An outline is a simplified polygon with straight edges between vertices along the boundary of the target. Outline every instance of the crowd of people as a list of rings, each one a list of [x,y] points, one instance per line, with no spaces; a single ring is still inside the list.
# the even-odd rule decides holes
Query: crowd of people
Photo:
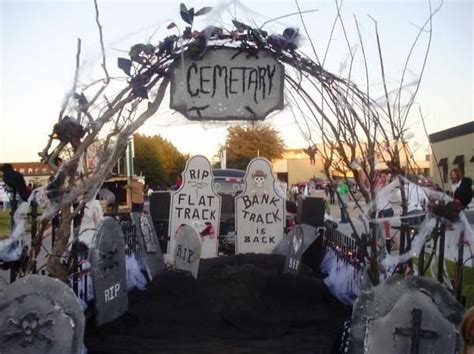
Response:
[[[459,168],[455,168],[450,171],[451,186],[449,190],[443,191],[439,185],[435,184],[428,187],[419,185],[416,174],[404,182],[401,190],[397,179],[387,170],[378,172],[375,181],[375,198],[374,202],[375,217],[381,228],[381,232],[385,236],[387,249],[390,253],[393,242],[392,221],[397,213],[414,232],[423,220],[426,213],[431,207],[432,203],[430,190],[434,192],[445,192],[453,199],[451,203],[457,212],[467,208],[472,200],[472,179],[464,176]],[[340,210],[340,224],[349,223],[348,204],[359,193],[354,183],[349,183],[343,178],[335,178],[332,183],[328,181],[324,186],[324,191],[328,212],[331,205],[337,205]],[[306,196],[314,194],[314,185],[310,182],[306,184],[295,184],[290,186],[287,197],[289,201],[297,202],[300,195]],[[402,198],[405,202],[402,206]]]

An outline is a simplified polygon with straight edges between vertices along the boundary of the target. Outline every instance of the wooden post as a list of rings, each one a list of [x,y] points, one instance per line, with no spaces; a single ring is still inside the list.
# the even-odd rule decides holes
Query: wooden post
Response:
[[[456,264],[455,270],[456,274],[456,283],[455,294],[458,301],[462,303],[462,289],[463,275],[464,253],[464,235],[465,237],[464,231],[462,231],[460,237],[458,245],[458,258]]]
[[[418,271],[420,276],[423,276],[424,274],[424,262],[425,250],[425,246],[423,243],[423,245],[420,252],[419,256],[418,265]]]

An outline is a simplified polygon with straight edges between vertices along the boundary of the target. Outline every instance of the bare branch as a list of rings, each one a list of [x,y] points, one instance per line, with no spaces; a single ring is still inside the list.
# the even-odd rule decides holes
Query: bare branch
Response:
[[[63,115],[68,105],[70,97],[73,96],[76,91],[76,90],[78,79],[80,65],[81,43],[81,39],[79,38],[78,37],[77,42],[76,63],[74,76],[73,83],[71,90],[66,96],[64,100],[63,104],[58,117],[58,123],[63,117]]]
[[[300,8],[299,5],[298,0],[295,0],[295,3],[298,9],[298,14],[300,15],[300,19],[303,25],[304,30],[307,37],[310,38],[310,36],[308,32],[302,15],[303,13]],[[311,48],[312,46],[313,53],[318,64],[319,66],[320,64],[320,63],[316,50],[314,46],[313,40],[310,40]]]

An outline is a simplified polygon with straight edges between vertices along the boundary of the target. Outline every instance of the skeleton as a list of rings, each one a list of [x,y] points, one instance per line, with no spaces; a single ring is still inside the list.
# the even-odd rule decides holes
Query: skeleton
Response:
[[[261,170],[256,170],[254,174],[252,174],[252,175],[254,182],[254,187],[257,188],[253,190],[253,194],[257,192],[257,189],[260,193],[260,189],[264,194],[268,194],[267,193],[264,188],[265,178],[266,180],[267,175]]]
[[[110,250],[110,251],[106,253],[100,252],[99,255],[100,259],[99,263],[100,267],[98,267],[101,276],[104,277],[106,272],[115,268],[120,263],[116,260],[116,256],[119,252],[117,248],[113,249],[115,250]]]

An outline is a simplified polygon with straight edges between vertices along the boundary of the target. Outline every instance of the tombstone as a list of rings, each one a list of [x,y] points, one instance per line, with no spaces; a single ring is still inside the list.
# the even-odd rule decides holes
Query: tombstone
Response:
[[[303,233],[303,237],[302,254],[304,254],[308,249],[321,234],[321,230],[309,225],[305,224],[301,224],[291,229],[284,237],[280,243],[274,248],[273,253],[282,255],[287,256],[291,252],[290,241],[288,238],[292,236],[295,228],[299,228]]]
[[[213,177],[211,165],[207,158],[201,155],[197,155],[188,160],[185,169],[182,174],[183,178],[182,184],[178,190],[172,193],[171,198],[169,231],[169,235],[175,235],[179,226],[183,224],[196,224],[199,229],[199,233],[202,245],[202,249],[201,258],[207,258],[216,257],[218,252],[218,232],[220,225],[221,197],[215,191],[213,187]],[[176,239],[171,236],[168,248],[168,257],[172,258],[175,253]]]
[[[300,226],[296,226],[287,234],[285,238],[288,244],[288,251],[285,262],[284,273],[299,274],[301,267],[301,261],[303,252],[304,236],[304,232]]]
[[[132,212],[131,215],[132,223],[135,227],[138,245],[137,256],[139,262],[146,271],[149,279],[152,280],[160,271],[164,270],[164,262],[162,252],[157,237],[151,217],[147,214]]]
[[[285,201],[284,196],[280,195],[275,188],[275,179],[273,175],[270,162],[267,159],[258,157],[252,160],[248,165],[245,177],[245,188],[241,194],[236,197],[236,227],[237,235],[236,254],[249,253],[263,253],[270,254],[283,238],[285,222]]]
[[[93,239],[94,247],[90,249],[91,265],[94,290],[94,304],[96,325],[98,326],[111,321],[119,317],[128,310],[128,306],[127,285],[126,281],[125,248],[124,236],[120,224],[110,217],[106,217],[101,223],[96,234]]]
[[[448,291],[445,287],[432,279],[423,277],[396,275],[374,288],[369,292],[362,292],[353,307],[351,331],[351,353],[377,354],[381,353],[394,354],[421,354],[428,353],[435,354],[456,353],[458,348],[459,334],[457,328],[461,322],[465,310]]]
[[[325,202],[324,198],[312,197],[308,197],[298,196],[297,212],[296,221],[299,224],[306,224],[310,225],[314,227],[324,227]]]
[[[79,354],[82,348],[85,325],[85,317],[78,301],[72,289],[62,282],[51,277],[35,275],[29,275],[14,282],[3,291],[0,298],[0,354],[34,354],[41,353],[62,354],[66,353]]]
[[[201,254],[201,243],[200,236],[194,227],[189,225],[183,224],[178,229],[174,237],[175,241],[174,265],[176,269],[189,272],[192,274],[194,278],[198,278],[199,262]]]

